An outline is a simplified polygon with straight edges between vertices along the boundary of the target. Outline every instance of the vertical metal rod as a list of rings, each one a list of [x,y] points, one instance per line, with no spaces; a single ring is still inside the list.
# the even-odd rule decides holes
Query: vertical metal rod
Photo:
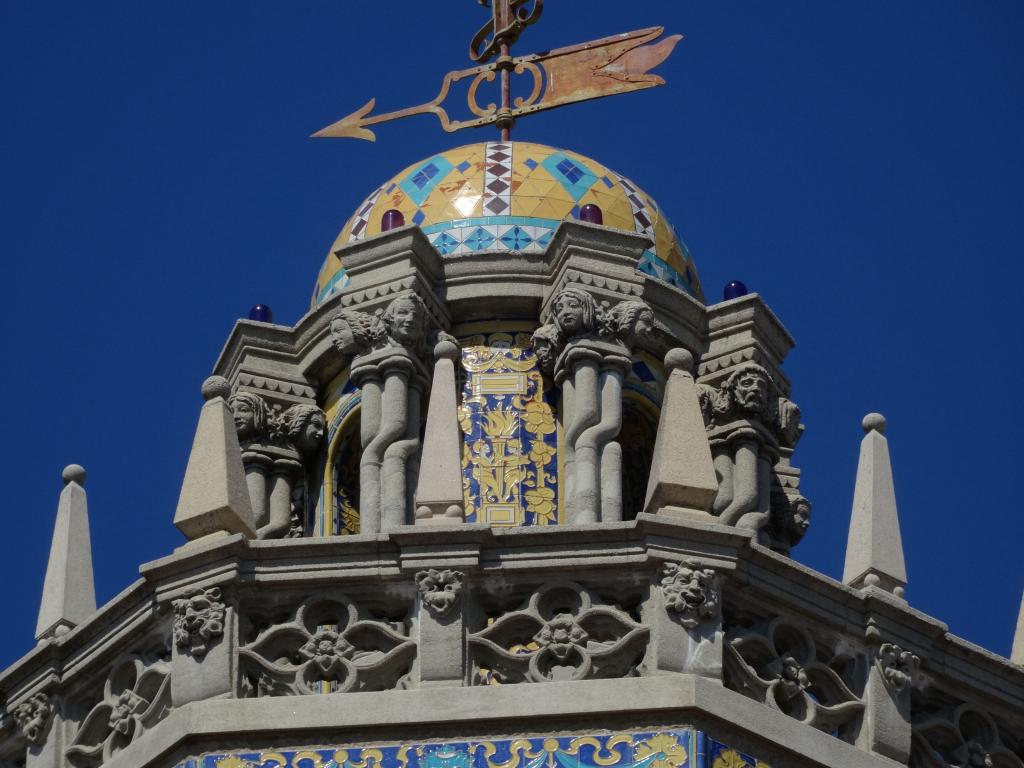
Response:
[[[508,112],[511,108],[510,77],[510,71],[508,67],[503,67],[501,71],[501,111]],[[507,59],[510,51],[510,47],[507,42],[502,41],[500,45],[500,55],[502,59]],[[511,127],[506,124],[501,129],[501,141],[506,142],[510,141],[510,135]]]

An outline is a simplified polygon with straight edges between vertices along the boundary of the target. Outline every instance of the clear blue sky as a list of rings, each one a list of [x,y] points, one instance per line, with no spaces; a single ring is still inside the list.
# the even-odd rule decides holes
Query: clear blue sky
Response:
[[[660,71],[670,83],[663,88],[537,116],[516,128],[515,137],[576,149],[631,177],[654,196],[692,249],[709,296],[737,277],[762,294],[799,342],[786,365],[808,429],[794,459],[815,508],[812,529],[795,558],[835,577],[841,573],[862,415],[876,409],[887,414],[913,605],[948,622],[953,632],[1007,654],[1024,581],[1021,554],[1022,415],[1021,244],[1024,240],[1024,45],[1024,5],[997,1],[719,2],[549,0],[542,22],[527,32],[516,51],[526,53],[656,24],[687,37]],[[473,0],[437,2],[58,3],[44,0],[0,6],[0,257],[3,263],[5,360],[0,385],[7,415],[1,556],[7,582],[0,667],[30,649],[63,464],[86,465],[98,596],[104,602],[135,580],[139,563],[165,555],[182,541],[171,521],[201,399],[198,391],[234,321],[256,302],[270,303],[279,321],[292,323],[303,314],[326,248],[366,193],[405,165],[447,147],[490,138],[492,130],[445,135],[430,116],[379,127],[377,143],[310,140],[308,134],[377,97],[381,110],[413,105],[434,96],[444,71],[469,65],[464,49],[487,13]]]

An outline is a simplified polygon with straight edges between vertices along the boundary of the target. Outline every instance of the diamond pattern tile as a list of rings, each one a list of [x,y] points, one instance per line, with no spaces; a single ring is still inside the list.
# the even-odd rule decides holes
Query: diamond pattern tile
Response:
[[[633,182],[594,160],[569,151],[531,143],[494,141],[445,150],[408,167],[378,187],[357,207],[328,253],[318,277],[314,304],[326,299],[328,285],[332,293],[345,290],[344,255],[336,258],[333,253],[351,243],[380,234],[382,213],[391,208],[400,211],[407,221],[420,227],[443,256],[457,258],[485,250],[544,251],[560,221],[577,218],[580,207],[590,202],[602,208],[604,226],[641,233],[653,243],[636,268],[680,287],[701,299],[700,283],[690,253],[676,235],[655,201]]]

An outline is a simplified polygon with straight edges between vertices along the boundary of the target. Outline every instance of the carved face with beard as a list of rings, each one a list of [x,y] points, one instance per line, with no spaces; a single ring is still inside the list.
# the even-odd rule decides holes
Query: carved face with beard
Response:
[[[766,409],[768,400],[768,379],[764,372],[758,368],[750,367],[737,372],[731,379],[731,391],[734,404],[741,410],[750,413],[761,413]]]

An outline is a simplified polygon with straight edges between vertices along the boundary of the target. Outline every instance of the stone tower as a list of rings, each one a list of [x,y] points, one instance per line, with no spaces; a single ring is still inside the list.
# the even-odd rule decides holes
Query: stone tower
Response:
[[[293,326],[239,320],[207,382],[174,522],[187,541],[167,557],[141,566],[141,579],[97,610],[93,594],[84,469],[66,469],[34,650],[0,674],[0,765],[21,768],[663,768],[1024,766],[1024,659],[1007,660],[965,642],[909,604],[884,417],[866,416],[843,584],[800,565],[790,556],[811,521],[794,456],[803,427],[783,365],[794,340],[760,297],[732,284],[725,301],[708,304],[692,257],[658,205],[638,185],[590,157],[537,144],[502,140],[444,150],[403,170],[369,194],[343,228],[317,276],[310,311]]]

